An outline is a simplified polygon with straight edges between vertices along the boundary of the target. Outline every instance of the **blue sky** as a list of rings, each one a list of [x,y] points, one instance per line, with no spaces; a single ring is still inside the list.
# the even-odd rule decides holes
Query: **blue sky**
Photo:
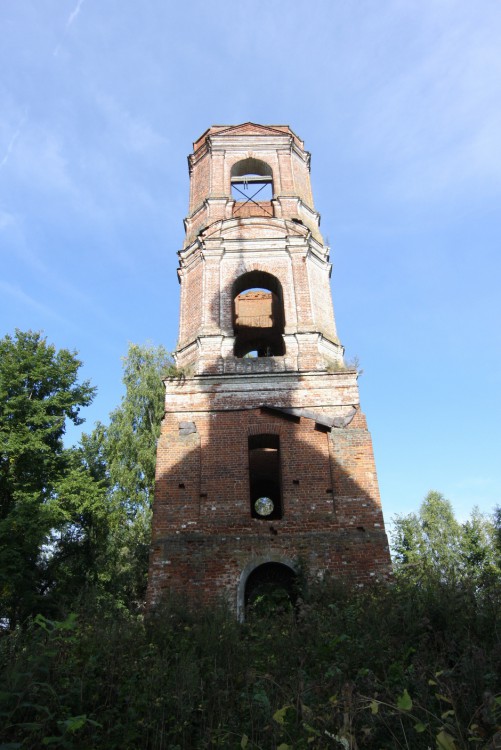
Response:
[[[372,431],[385,517],[416,510],[428,489],[439,489],[451,500],[459,517],[464,519],[475,504],[488,513],[501,501],[500,419],[501,413],[500,255],[501,223],[501,5],[500,0],[274,0],[247,2],[141,0],[20,0],[0,3],[2,42],[0,50],[0,336],[17,328],[42,330],[54,345],[77,350],[84,363],[83,374],[98,386],[98,396],[86,414],[86,430],[118,405],[121,395],[121,361],[129,342],[176,345],[178,315],[177,250],[181,248],[188,203],[187,156],[195,139],[211,124],[290,124],[312,154],[312,185],[323,232],[332,247],[332,287],[338,329],[349,356],[357,355],[365,372],[360,381],[362,405]]]

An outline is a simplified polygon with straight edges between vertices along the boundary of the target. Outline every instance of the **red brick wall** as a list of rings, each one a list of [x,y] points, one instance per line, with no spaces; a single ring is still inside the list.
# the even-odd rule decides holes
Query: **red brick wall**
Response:
[[[203,291],[204,269],[201,262],[198,262],[186,272],[181,275],[181,300],[180,323],[180,336],[179,345],[183,346],[194,340],[201,328],[203,317]]]
[[[254,292],[250,291],[238,295],[235,301],[235,324],[239,326],[256,327],[264,328],[273,326],[273,298],[271,292]]]
[[[158,446],[157,477],[149,597],[152,603],[169,590],[197,592],[207,602],[222,594],[235,606],[239,575],[254,559],[295,560],[313,578],[328,573],[359,582],[369,581],[373,575],[387,575],[389,560],[370,437],[361,414],[346,429],[320,430],[311,419],[291,420],[258,410],[169,414],[164,423]],[[262,433],[279,434],[282,489],[283,517],[273,521],[251,518],[248,467],[248,435]],[[180,423],[192,423],[193,432],[184,435]]]
[[[242,202],[235,202],[233,209],[233,216],[239,218],[246,218],[255,216],[270,217],[274,217],[274,208],[271,201],[254,202],[250,201],[246,203]]]

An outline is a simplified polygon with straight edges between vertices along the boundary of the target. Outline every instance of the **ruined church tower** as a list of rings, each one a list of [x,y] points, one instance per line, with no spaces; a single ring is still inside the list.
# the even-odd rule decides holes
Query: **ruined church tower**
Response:
[[[274,583],[290,591],[300,569],[307,580],[330,575],[359,584],[388,573],[390,563],[370,434],[360,407],[356,370],[345,366],[335,323],[330,287],[329,248],[324,244],[310,186],[310,156],[303,143],[288,126],[265,126],[248,123],[236,126],[213,126],[198,139],[189,158],[190,197],[184,245],[178,256],[181,298],[179,336],[175,356],[182,377],[166,380],[165,414],[158,446],[148,598],[152,606],[171,590],[208,604],[221,596],[241,615],[261,587]]]

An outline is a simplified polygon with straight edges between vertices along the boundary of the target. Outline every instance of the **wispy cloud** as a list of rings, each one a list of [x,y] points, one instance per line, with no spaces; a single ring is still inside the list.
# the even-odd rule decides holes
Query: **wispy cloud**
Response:
[[[360,124],[355,133],[362,158],[380,158],[388,171],[388,185],[404,199],[435,195],[439,192],[469,190],[473,182],[487,179],[501,184],[501,153],[499,147],[501,58],[498,47],[499,15],[491,19],[492,23],[476,24],[476,9],[447,2],[443,7],[407,6],[408,18],[396,13],[393,18],[386,16],[385,35],[390,51],[401,34],[408,33],[408,45],[396,68],[393,56],[384,57],[374,76],[367,70],[367,97],[359,112]],[[410,20],[415,31],[409,36]]]
[[[80,12],[82,6],[85,0],[78,0],[78,1],[75,7],[68,17],[66,25],[66,29],[67,31],[72,24],[73,24]]]
[[[142,117],[135,115],[115,98],[98,91],[95,95],[95,101],[107,122],[109,130],[113,133],[114,139],[129,151],[138,152],[142,154],[155,151],[160,147],[164,149],[167,143],[166,138],[153,129],[149,123]]]
[[[80,292],[77,288],[54,275],[50,279],[50,273],[47,273],[48,279],[52,283],[53,289],[72,301],[72,305],[88,311],[85,320],[89,321],[89,316],[98,321],[101,326],[106,326],[107,330],[117,333],[123,337],[127,336],[127,328],[109,314],[94,300]],[[59,314],[51,307],[38,300],[23,290],[19,285],[0,280],[0,296],[9,297],[18,303],[35,311],[38,315],[43,316],[62,323],[65,327],[75,330],[84,330],[85,326],[80,325],[83,318],[76,315],[76,319],[69,315],[63,316]]]
[[[67,33],[70,28],[77,18],[80,13],[83,4],[86,0],[77,0],[77,4],[69,15],[67,19],[64,31],[63,38]],[[53,51],[53,56],[57,57],[60,51],[62,42],[59,42],[56,46]]]
[[[44,123],[34,123],[23,132],[22,142],[16,150],[16,158],[13,167],[18,181],[33,190],[42,190],[45,197],[52,192],[64,194],[67,198],[73,196],[76,190],[70,171],[68,160],[70,156],[67,144],[64,138],[52,128]]]
[[[28,306],[40,313],[44,315],[52,318],[61,322],[65,322],[65,319],[48,306],[41,303],[26,293],[18,286],[0,280],[0,289],[2,293],[8,295],[20,303]]]
[[[4,155],[0,161],[0,171],[5,166],[14,148],[16,142],[18,138],[21,133],[23,126],[27,118],[27,111],[22,116],[15,131],[12,135],[8,144]]]

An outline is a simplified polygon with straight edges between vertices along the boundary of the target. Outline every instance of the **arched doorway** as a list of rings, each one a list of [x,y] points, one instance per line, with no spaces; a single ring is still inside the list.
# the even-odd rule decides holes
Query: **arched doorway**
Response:
[[[267,561],[255,566],[246,576],[242,576],[241,586],[239,588],[239,619],[244,620],[246,615],[250,614],[258,616],[267,617],[294,611],[297,599],[297,574],[292,565],[281,562]]]

